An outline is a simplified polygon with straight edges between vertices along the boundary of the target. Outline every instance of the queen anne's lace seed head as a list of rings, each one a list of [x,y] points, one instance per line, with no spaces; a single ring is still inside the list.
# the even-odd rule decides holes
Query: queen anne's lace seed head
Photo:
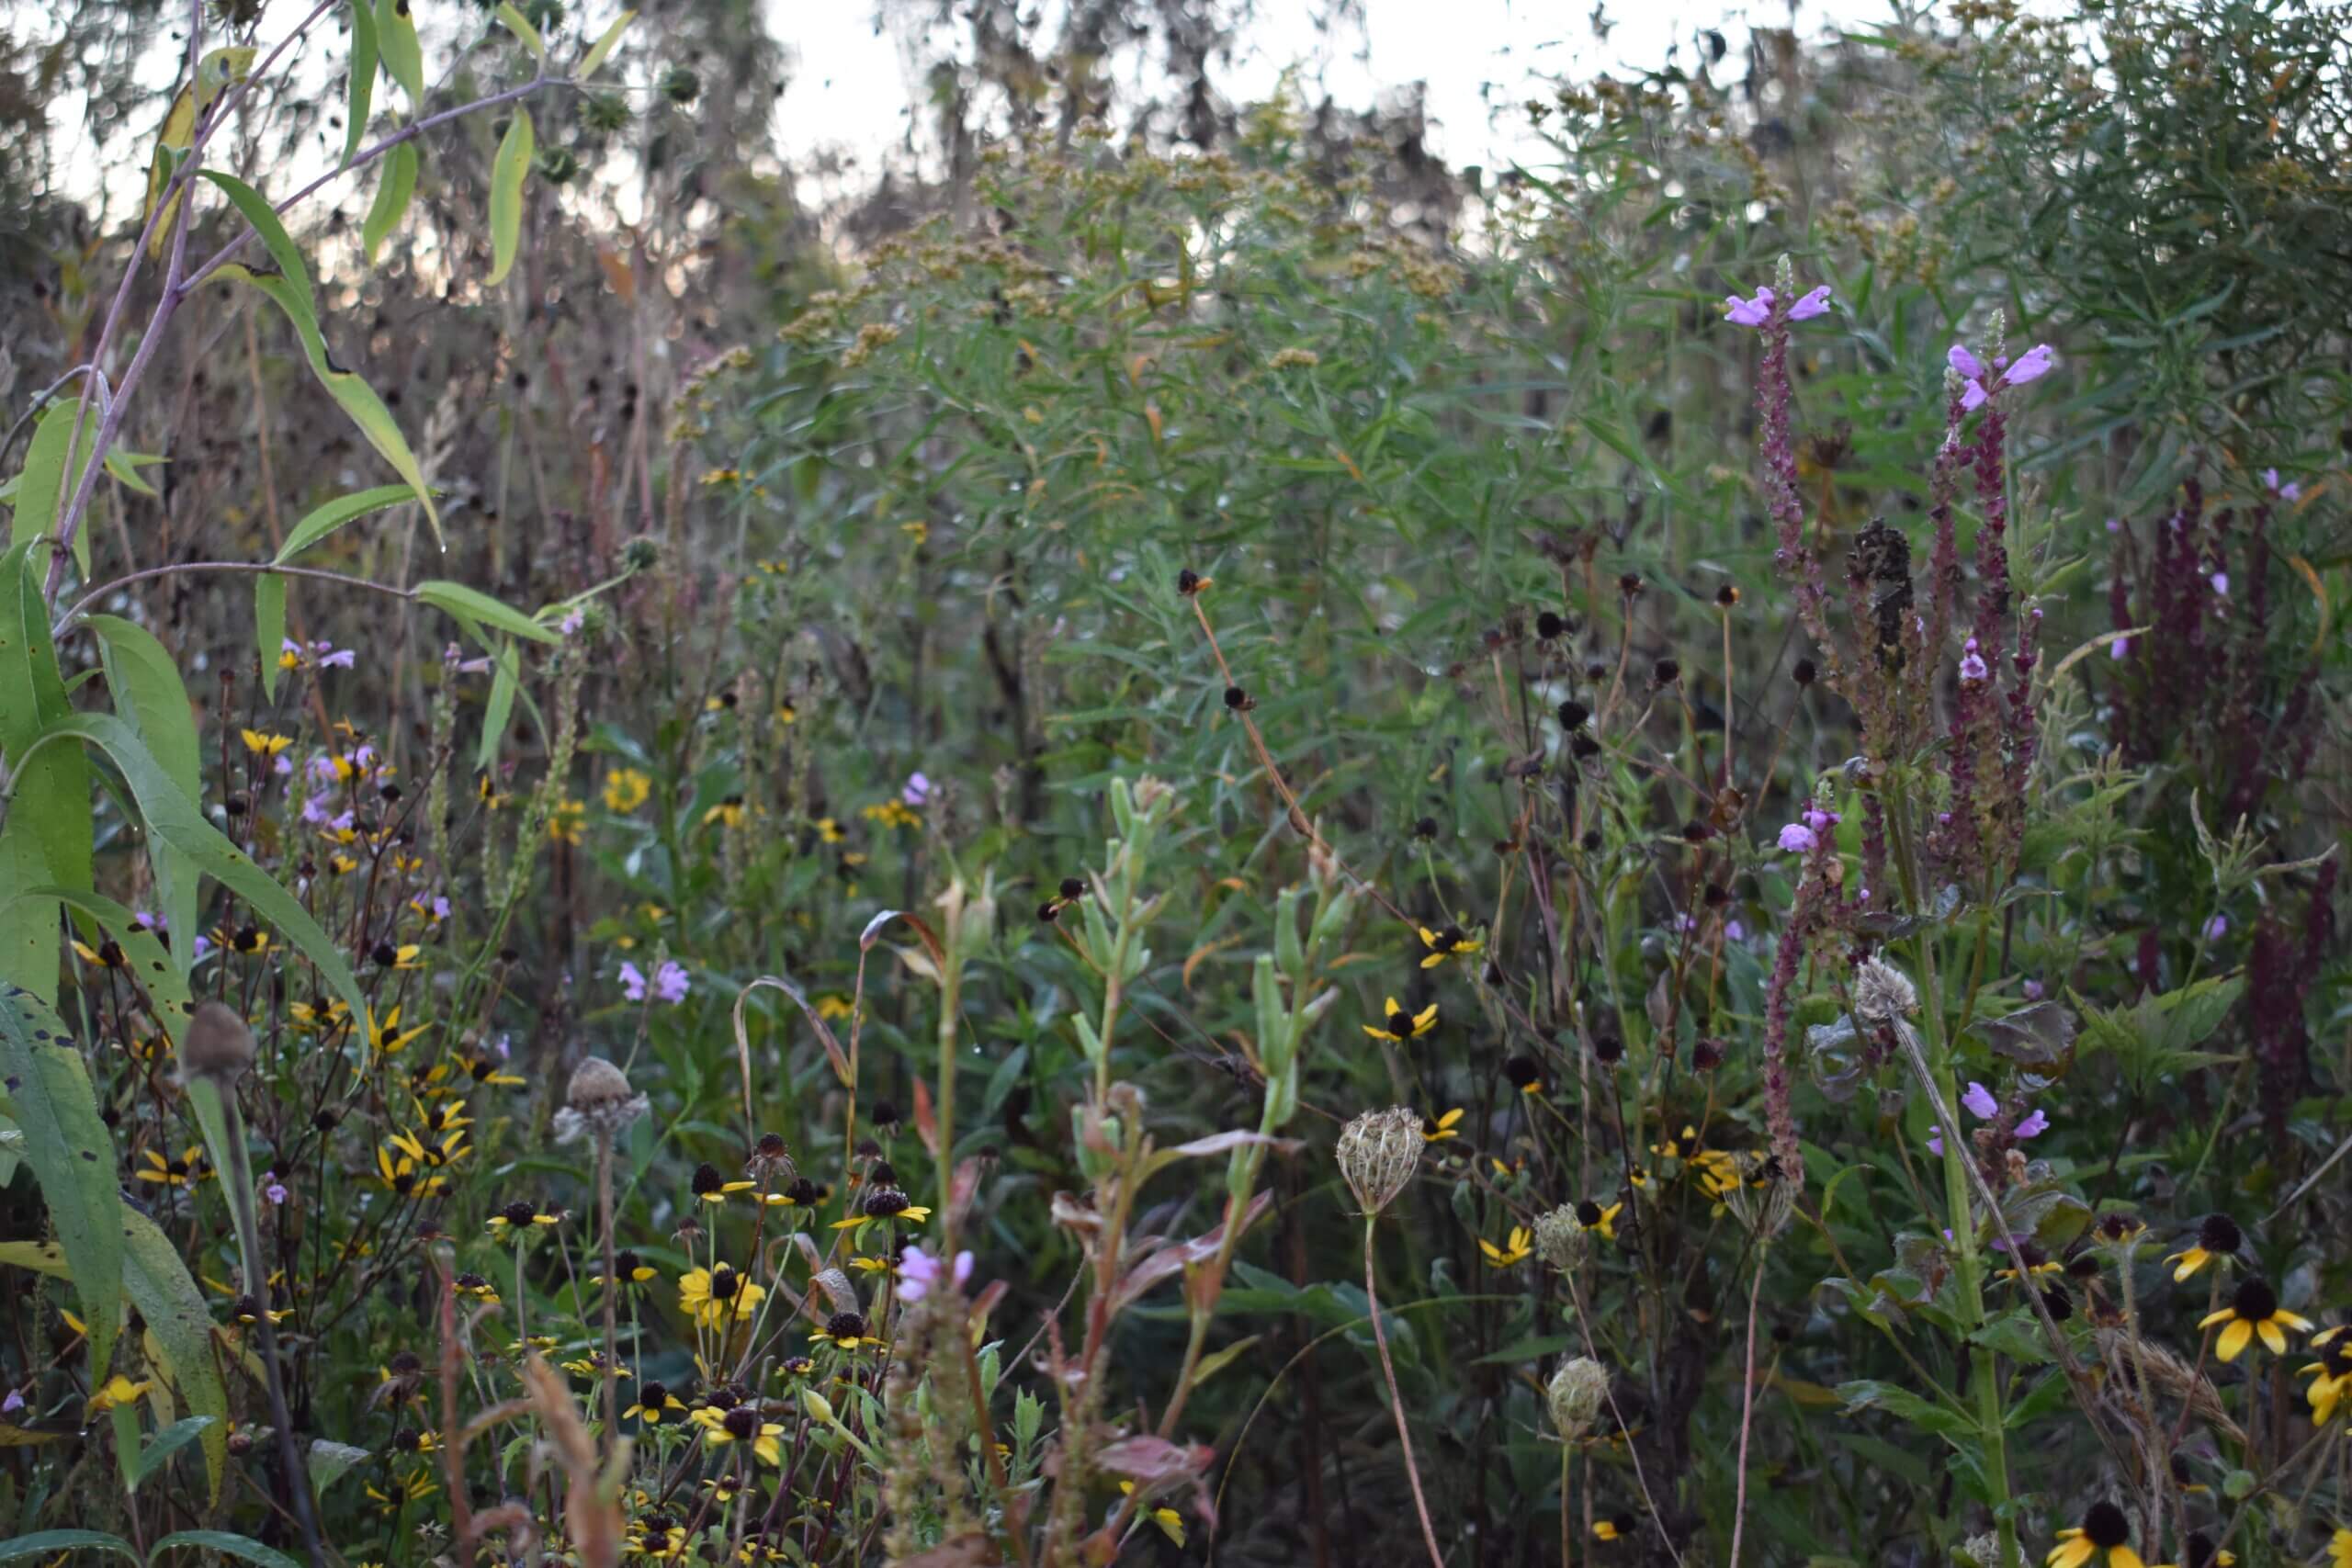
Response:
[[[1366,1216],[1380,1213],[1415,1175],[1424,1145],[1421,1115],[1407,1108],[1397,1106],[1387,1111],[1365,1113],[1353,1119],[1342,1133],[1335,1154],[1340,1171]]]
[[[1903,973],[1880,959],[1866,959],[1857,969],[1853,996],[1856,1012],[1864,1022],[1883,1026],[1915,1014],[1919,1005],[1915,987]]]
[[[1564,1363],[1552,1377],[1546,1390],[1547,1405],[1555,1428],[1564,1442],[1576,1442],[1589,1432],[1607,1396],[1610,1380],[1606,1369],[1594,1359],[1579,1357]]]
[[[1565,1275],[1573,1273],[1585,1258],[1589,1248],[1588,1228],[1579,1218],[1575,1204],[1564,1204],[1537,1217],[1534,1228],[1534,1247],[1544,1261]]]

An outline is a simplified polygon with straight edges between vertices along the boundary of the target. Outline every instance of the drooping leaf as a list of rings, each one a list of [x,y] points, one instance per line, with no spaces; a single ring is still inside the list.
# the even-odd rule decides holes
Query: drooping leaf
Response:
[[[0,887],[17,890],[46,883],[82,890],[92,886],[93,839],[87,762],[74,746],[36,746],[45,727],[72,712],[54,654],[40,571],[30,545],[19,544],[0,558],[0,760],[14,774],[6,817],[0,823]],[[54,903],[17,903],[0,916],[0,982],[53,997],[57,981],[59,910]]]
[[[218,1424],[220,1418],[210,1416],[193,1416],[179,1419],[157,1433],[141,1448],[132,1467],[131,1483],[134,1490],[168,1463],[173,1455],[191,1442],[196,1441],[205,1429]]]
[[[2047,1066],[2062,1059],[2073,1043],[2076,1028],[2072,1013],[2056,999],[2045,998],[1999,1017],[1980,1019],[1973,1026],[1973,1031],[1985,1040],[1996,1053],[2030,1066]]]
[[[228,1457],[229,1404],[212,1351],[213,1325],[208,1306],[176,1245],[150,1219],[122,1202],[118,1194],[114,1206],[120,1222],[122,1287],[146,1323],[152,1342],[161,1353],[167,1376],[192,1415],[214,1418],[197,1434],[206,1458],[210,1501],[217,1505],[225,1478]]]
[[[401,86],[411,102],[412,115],[422,110],[425,95],[422,51],[409,0],[377,0],[375,18],[378,44],[386,72]]]
[[[192,146],[198,113],[211,105],[224,90],[247,79],[257,52],[251,47],[226,47],[212,50],[199,59],[195,82],[180,86],[165,116],[151,163],[148,188],[142,209],[142,222],[154,211],[180,164],[180,155]],[[183,192],[174,191],[154,224],[149,243],[150,259],[162,259]]]
[[[281,674],[277,658],[271,650],[283,650],[287,627],[287,578],[276,573],[264,573],[255,577],[255,632],[262,682],[266,698],[274,702]]]
[[[174,1533],[156,1541],[149,1555],[152,1562],[170,1549],[189,1548],[214,1552],[260,1564],[262,1568],[301,1568],[296,1560],[248,1537],[229,1532],[211,1530],[187,1530]]]
[[[87,623],[100,637],[108,687],[116,704],[169,777],[192,799],[200,795],[200,750],[196,724],[175,661],[153,633],[126,618],[96,615]],[[173,955],[183,974],[192,965],[194,928],[198,906],[197,873],[185,857],[168,844],[149,844],[164,924],[174,939]],[[264,644],[261,650],[264,671],[275,671],[277,642]]]
[[[113,1142],[100,1116],[82,1054],[51,1007],[20,987],[0,988],[0,1080],[24,1136],[24,1148],[66,1257],[90,1335],[90,1368],[101,1377],[108,1367],[119,1320],[124,1272],[122,1232],[117,1219],[123,1212]]]
[[[367,997],[340,951],[298,900],[206,820],[195,802],[178,789],[124,722],[111,715],[81,712],[51,726],[51,734],[85,740],[103,750],[129,784],[149,833],[187,853],[202,874],[220,882],[296,946],[319,971],[327,987],[349,1008],[353,1018],[372,1031]]]
[[[185,969],[174,961],[155,933],[139,923],[129,909],[106,896],[45,885],[19,890],[12,896],[0,896],[0,903],[38,902],[51,907],[62,905],[92,919],[122,948],[130,977],[146,992],[153,1006],[156,1021],[174,1040],[193,1006]]]
[[[207,167],[202,176],[219,187],[261,238],[281,277],[292,285],[306,314],[315,322],[317,319],[315,290],[300,251],[266,199],[248,185],[221,171]]]
[[[414,591],[418,599],[469,625],[469,629],[484,625],[543,644],[560,644],[561,637],[552,628],[466,584],[442,580],[433,580],[419,583]]]
[[[324,1438],[313,1438],[308,1453],[306,1466],[313,1493],[322,1493],[354,1467],[373,1459],[373,1450]]]
[[[81,1551],[108,1551],[118,1553],[136,1563],[141,1561],[140,1552],[129,1542],[105,1532],[69,1529],[40,1531],[0,1541],[0,1562]]]
[[[419,154],[414,141],[402,141],[384,154],[377,189],[362,225],[363,256],[373,266],[384,241],[401,222],[412,200],[419,171]]]
[[[492,266],[486,282],[492,287],[503,281],[518,254],[523,208],[522,191],[535,152],[534,126],[527,108],[517,107],[498,149],[493,165],[489,202],[493,254]]]
[[[358,375],[335,364],[328,354],[319,324],[306,308],[301,295],[279,275],[255,272],[236,263],[221,265],[218,276],[243,281],[256,288],[277,303],[294,325],[314,375],[358,427],[363,435],[408,483],[413,493],[424,506],[437,545],[443,542],[436,508],[413,453],[385,403]]]
[[[519,687],[519,650],[511,639],[501,639],[493,662],[493,681],[485,706],[477,758],[477,767],[487,770],[495,763]]]
[[[637,15],[635,9],[624,10],[598,39],[582,59],[575,73],[575,81],[583,84],[600,69]]]
[[[360,147],[372,108],[373,84],[379,69],[379,54],[374,10],[370,0],[354,0],[351,7],[353,34],[345,111],[346,131],[341,164],[348,164]]]
[[[56,537],[60,514],[89,458],[99,423],[99,409],[94,398],[85,412],[78,397],[62,397],[40,415],[14,494],[10,544],[18,546],[38,536]],[[86,529],[75,540],[76,562],[87,573]]]

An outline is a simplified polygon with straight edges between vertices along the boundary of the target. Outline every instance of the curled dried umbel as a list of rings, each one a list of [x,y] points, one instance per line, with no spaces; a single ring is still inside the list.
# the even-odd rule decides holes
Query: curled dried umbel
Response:
[[[1564,1204],[1537,1217],[1534,1228],[1534,1250],[1544,1262],[1563,1274],[1572,1274],[1582,1263],[1589,1250],[1589,1229],[1577,1213],[1577,1204]]]
[[[1911,981],[1899,970],[1876,957],[1863,961],[1856,972],[1853,992],[1854,1010],[1863,1022],[1882,1027],[1916,1014],[1919,1007],[1917,991]]]
[[[1561,1365],[1546,1386],[1546,1403],[1553,1422],[1563,1442],[1575,1443],[1590,1432],[1608,1393],[1610,1379],[1605,1367],[1590,1358],[1578,1357]]]
[[[1341,1174],[1366,1216],[1377,1215],[1391,1202],[1416,1173],[1425,1143],[1420,1114],[1407,1108],[1395,1106],[1387,1111],[1360,1114],[1346,1126],[1337,1145],[1336,1158]]]
[[[633,1092],[623,1070],[601,1056],[588,1056],[574,1070],[568,1088],[566,1105],[554,1118],[555,1135],[560,1143],[571,1143],[589,1134],[602,1141],[612,1141],[650,1109],[648,1096]]]

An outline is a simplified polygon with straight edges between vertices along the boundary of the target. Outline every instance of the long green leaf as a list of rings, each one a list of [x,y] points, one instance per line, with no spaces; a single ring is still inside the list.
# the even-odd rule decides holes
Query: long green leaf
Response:
[[[287,1555],[245,1536],[214,1530],[191,1530],[177,1532],[158,1540],[150,1552],[151,1562],[167,1550],[184,1547],[199,1549],[245,1560],[266,1568],[301,1568],[300,1564]]]
[[[373,87],[379,66],[379,55],[374,10],[368,0],[352,0],[353,38],[348,76],[345,143],[340,163],[347,165],[360,146],[372,108]]]
[[[422,601],[467,622],[485,624],[526,639],[551,645],[561,643],[562,637],[552,628],[465,584],[441,580],[432,580],[417,584],[414,593]]]
[[[117,1552],[136,1563],[142,1560],[132,1544],[108,1533],[79,1529],[56,1529],[33,1533],[0,1541],[0,1562],[76,1551],[100,1551]]]
[[[198,1438],[209,1427],[218,1424],[220,1418],[210,1416],[194,1416],[180,1419],[160,1431],[140,1450],[132,1469],[132,1484],[134,1489],[160,1469],[165,1467],[174,1454]]]
[[[104,750],[129,784],[149,833],[188,854],[201,872],[224,885],[295,945],[320,972],[324,981],[370,1034],[372,1023],[366,996],[344,955],[298,900],[205,819],[196,803],[173,783],[127,725],[112,715],[79,712],[50,727],[51,735],[78,738]]]
[[[77,474],[87,464],[97,427],[99,412],[95,399],[76,429],[83,400],[77,396],[63,396],[40,416],[14,494],[11,545],[19,545],[37,536],[55,536],[60,513],[72,490],[66,469],[70,459]],[[77,565],[87,576],[87,529],[77,534],[74,550]]]
[[[117,1218],[123,1211],[113,1141],[99,1116],[84,1058],[52,1009],[24,989],[11,987],[0,992],[0,1083],[5,1083],[13,1116],[22,1130],[24,1156],[31,1166],[67,1258],[90,1335],[90,1369],[101,1380],[108,1370],[119,1321],[124,1268],[122,1233]]]
[[[498,149],[493,165],[490,197],[490,215],[494,261],[486,283],[494,286],[504,280],[518,254],[523,207],[522,191],[535,152],[535,132],[528,110],[518,106]]]
[[[34,748],[43,728],[72,712],[57,664],[35,556],[29,544],[19,544],[0,558],[0,759],[13,773],[6,815],[0,824],[0,886],[13,890],[48,883],[80,889],[91,887],[94,845],[87,762],[74,747]],[[53,998],[58,976],[58,908],[51,905],[17,905],[0,919],[0,981]]]
[[[122,1284],[141,1314],[185,1404],[194,1415],[215,1419],[198,1435],[207,1461],[210,1501],[217,1506],[226,1475],[230,1408],[212,1350],[214,1326],[206,1303],[175,1243],[144,1215],[116,1200],[122,1235]]]
[[[255,628],[256,647],[260,655],[260,672],[266,698],[274,702],[282,671],[273,649],[282,650],[286,639],[288,581],[277,572],[257,575],[254,581]]]
[[[377,0],[375,20],[379,46],[386,72],[403,88],[411,102],[413,114],[422,109],[425,95],[422,54],[409,0]]]
[[[583,84],[595,73],[614,50],[625,31],[637,16],[636,9],[624,10],[599,38],[582,61],[575,74],[575,81]]]
[[[119,712],[123,712],[168,776],[192,799],[200,795],[200,750],[196,724],[175,660],[151,632],[126,618],[97,615],[87,622],[100,637],[108,686]],[[173,953],[182,972],[192,965],[198,880],[194,866],[171,845],[150,844],[160,911],[174,940]],[[276,671],[276,641],[262,649],[264,670]]]
[[[477,760],[478,769],[488,770],[495,763],[519,687],[519,651],[513,640],[502,639],[493,660],[493,682],[486,703]]]
[[[221,266],[220,276],[242,280],[256,288],[277,303],[297,330],[314,375],[359,428],[364,437],[394,468],[424,506],[437,544],[443,543],[437,510],[423,478],[421,468],[387,406],[360,376],[335,364],[329,355],[317,321],[308,311],[301,297],[282,276],[254,272],[236,263]]]
[[[414,141],[404,141],[390,150],[382,158],[382,171],[362,229],[363,254],[372,267],[385,239],[401,222],[412,200],[419,171],[419,155]]]
[[[293,286],[306,312],[313,323],[318,321],[315,290],[300,251],[266,198],[249,186],[218,169],[207,167],[200,171],[204,177],[220,188],[261,238],[281,276]]]
[[[500,20],[531,52],[543,66],[546,59],[546,43],[538,31],[514,6],[510,0],[501,0],[495,14]]]
[[[321,505],[304,516],[288,535],[274,558],[276,563],[288,563],[301,552],[360,516],[413,500],[413,493],[405,485],[379,487],[343,496]]]
[[[182,1021],[192,1011],[192,998],[187,976],[154,932],[139,924],[130,910],[106,896],[45,885],[23,889],[11,896],[0,896],[0,904],[34,901],[51,908],[60,905],[79,911],[102,928],[123,949],[130,976],[146,991],[158,1022],[175,1042]]]

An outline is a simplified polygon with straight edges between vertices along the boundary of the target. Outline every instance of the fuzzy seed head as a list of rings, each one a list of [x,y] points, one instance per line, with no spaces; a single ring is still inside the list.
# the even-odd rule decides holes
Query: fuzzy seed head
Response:
[[[235,1083],[250,1067],[255,1057],[255,1045],[250,1030],[241,1015],[219,1001],[206,1001],[196,1010],[184,1036],[178,1052],[181,1069],[190,1078],[208,1078],[225,1088]]]
[[[1534,1250],[1544,1262],[1563,1274],[1572,1274],[1583,1261],[1589,1249],[1588,1226],[1580,1220],[1576,1204],[1564,1204],[1537,1217],[1534,1228]]]
[[[1607,1396],[1610,1380],[1606,1368],[1593,1359],[1578,1357],[1564,1363],[1554,1374],[1546,1388],[1547,1407],[1555,1428],[1564,1442],[1576,1442],[1590,1431]]]
[[[1855,1010],[1864,1022],[1882,1026],[1916,1014],[1919,1003],[1915,987],[1903,973],[1880,959],[1866,959],[1857,969],[1853,993]]]

